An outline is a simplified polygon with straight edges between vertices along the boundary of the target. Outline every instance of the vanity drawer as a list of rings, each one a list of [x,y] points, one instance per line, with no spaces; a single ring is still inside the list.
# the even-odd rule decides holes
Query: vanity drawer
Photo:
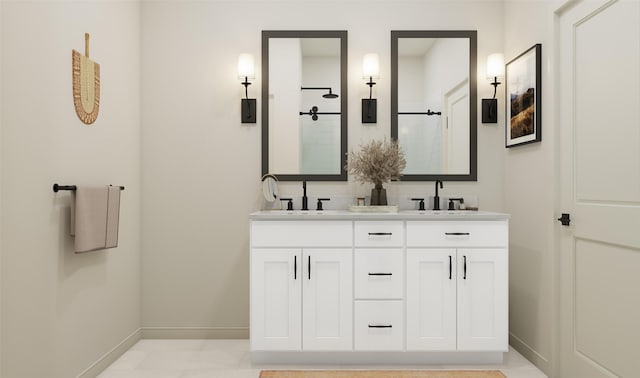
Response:
[[[409,221],[407,224],[407,247],[504,247],[508,246],[508,221],[441,221],[437,222],[429,221]]]
[[[404,235],[403,221],[356,221],[354,229],[355,235],[355,246],[372,247],[384,247],[395,246],[399,247],[403,245]]]
[[[355,298],[360,299],[403,299],[404,266],[403,261],[403,251],[400,247],[396,249],[355,249],[355,255],[354,274]]]
[[[352,247],[352,242],[353,229],[351,221],[251,221],[251,243],[252,247]]]
[[[403,315],[404,301],[355,301],[354,335],[354,339],[355,350],[383,351],[402,350],[404,329]]]

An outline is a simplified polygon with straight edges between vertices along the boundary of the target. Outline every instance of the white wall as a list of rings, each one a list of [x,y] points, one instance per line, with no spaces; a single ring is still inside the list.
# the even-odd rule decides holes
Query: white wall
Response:
[[[2,307],[1,342],[3,357],[1,376],[9,378],[64,378],[95,375],[100,366],[108,361],[101,358],[122,342],[132,341],[140,325],[140,6],[138,1],[2,1],[1,28],[2,43],[1,66],[2,94],[1,195]],[[56,182],[62,184],[106,184],[123,185],[127,188],[122,194],[118,248],[83,254],[73,254],[73,239],[68,235],[70,192],[52,193],[52,184]],[[91,33],[91,58],[101,66],[101,94],[100,113],[94,125],[86,126],[76,117],[72,98],[71,49],[84,52],[84,32]]]
[[[505,5],[504,19],[505,37],[505,61],[508,62],[537,43],[542,43],[542,142],[505,150],[504,195],[506,213],[511,213],[510,230],[510,317],[511,344],[549,375],[557,362],[554,358],[555,296],[554,255],[554,228],[556,224],[554,214],[556,181],[554,159],[557,127],[554,123],[553,81],[553,4],[558,2],[522,1],[515,2],[507,1]],[[499,112],[504,112],[504,99],[499,100]],[[502,85],[499,89],[502,95],[505,89]]]
[[[0,340],[3,340],[3,305],[3,277],[2,273],[3,269],[2,259],[3,253],[3,249],[2,228],[0,225]],[[3,122],[3,91],[0,89],[0,221],[3,208],[2,204],[3,200],[2,191],[3,183],[2,176],[2,151],[1,147],[3,142],[2,138]],[[1,54],[3,51],[3,29],[0,23],[0,88],[3,88],[3,59],[1,58]],[[2,376],[4,355],[2,342],[0,342],[0,377]],[[0,21],[1,23],[3,12],[3,6],[1,1],[0,3]]]
[[[353,149],[366,140],[390,136],[390,30],[478,29],[478,73],[484,72],[484,63],[489,53],[502,50],[502,2],[464,1],[254,1],[165,2],[145,1],[142,6],[142,89],[143,142],[142,146],[143,218],[143,326],[148,336],[188,336],[247,337],[249,318],[249,241],[248,214],[259,208],[260,168],[260,125],[240,124],[240,100],[244,94],[236,73],[237,56],[244,51],[253,53],[260,68],[261,30],[348,30],[348,106],[349,148]],[[441,195],[470,194],[479,196],[481,210],[502,210],[503,128],[495,125],[478,125],[478,183],[446,183]],[[368,89],[361,75],[362,57],[371,51],[380,54],[381,76],[373,90],[378,102],[378,124],[365,126],[360,123],[361,98],[368,98]],[[332,197],[326,208],[336,206],[338,196],[353,197],[370,192],[370,187],[352,183],[312,183],[307,186],[311,204],[317,196]],[[433,183],[396,183],[388,185],[390,197],[406,201],[408,197],[433,195]],[[301,183],[281,184],[283,196],[294,196],[296,208],[300,208]],[[478,99],[492,96],[492,86],[480,79]],[[260,80],[259,76],[249,93],[260,101]]]

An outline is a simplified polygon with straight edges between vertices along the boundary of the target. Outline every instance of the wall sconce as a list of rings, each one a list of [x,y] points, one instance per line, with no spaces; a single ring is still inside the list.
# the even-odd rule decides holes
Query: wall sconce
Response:
[[[482,99],[482,123],[497,123],[498,106],[496,96],[497,86],[501,84],[498,80],[498,78],[504,78],[505,74],[504,58],[502,53],[489,54],[487,61],[487,79],[494,81],[490,85],[494,86],[494,93],[492,99]]]
[[[373,82],[373,78],[379,78],[379,59],[378,54],[372,53],[365,55],[363,59],[363,78],[370,80],[366,83],[370,88],[370,97],[367,99],[362,99],[362,123],[377,123],[377,100],[372,98],[372,87],[377,83]]]
[[[248,79],[255,79],[254,58],[252,54],[240,54],[238,61],[238,78],[245,81],[240,83],[245,87],[245,98],[241,100],[241,123],[256,123],[256,99],[248,99],[248,86],[251,85]]]

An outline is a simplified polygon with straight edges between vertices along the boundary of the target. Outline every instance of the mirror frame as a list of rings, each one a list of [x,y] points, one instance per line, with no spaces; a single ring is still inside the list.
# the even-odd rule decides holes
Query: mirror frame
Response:
[[[470,133],[470,149],[469,174],[404,174],[400,177],[400,181],[477,181],[477,31],[445,30],[419,31],[391,31],[391,139],[398,141],[398,38],[469,38],[469,81],[470,85],[469,89],[470,99],[469,103]]]
[[[348,118],[347,105],[348,94],[347,89],[347,69],[348,65],[347,30],[329,31],[307,30],[279,31],[267,30],[262,32],[262,119],[262,175],[269,174],[276,176],[279,181],[347,181],[347,173],[344,169],[347,153],[347,122]],[[269,42],[270,38],[340,38],[340,44],[340,124],[340,135],[341,139],[340,154],[340,174],[281,174],[269,171],[269,55]]]

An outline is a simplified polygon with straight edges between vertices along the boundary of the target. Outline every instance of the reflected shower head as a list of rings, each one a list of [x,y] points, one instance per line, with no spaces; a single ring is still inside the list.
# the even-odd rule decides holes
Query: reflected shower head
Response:
[[[329,90],[329,93],[322,95],[323,98],[330,99],[334,99],[339,97],[339,95],[338,94],[334,94],[332,93],[332,89],[329,87],[301,87],[301,90]]]
[[[323,98],[332,99],[338,98],[340,96],[336,94],[333,94],[331,88],[329,88],[329,93],[322,95]]]

